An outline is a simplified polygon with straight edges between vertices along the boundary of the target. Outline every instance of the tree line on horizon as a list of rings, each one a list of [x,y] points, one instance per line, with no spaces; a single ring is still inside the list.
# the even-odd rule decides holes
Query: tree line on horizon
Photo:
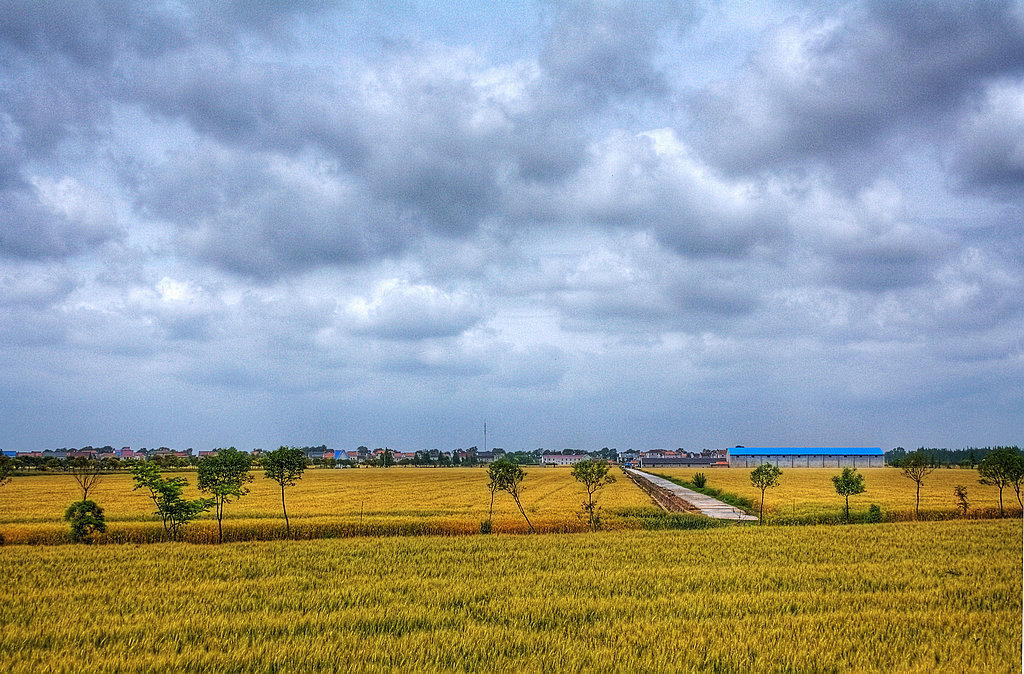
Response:
[[[565,454],[585,455],[591,458],[615,461],[619,453],[616,449],[607,447],[591,452],[575,449],[552,451],[541,448],[531,451],[506,452],[501,448],[491,449],[485,459],[479,458],[480,450],[475,446],[447,451],[434,449],[400,453],[387,447],[371,450],[363,444],[357,448],[357,459],[324,459],[323,454],[332,450],[325,445],[296,447],[304,454],[308,465],[321,467],[392,466],[474,466],[488,463],[497,458],[506,457],[521,465],[540,465],[543,454]],[[78,448],[63,448],[55,450],[44,450],[38,455],[20,453],[13,457],[0,453],[0,458],[8,467],[8,471],[27,471],[70,470],[78,461],[95,461],[103,470],[112,471],[129,468],[141,461],[149,461],[164,469],[198,467],[202,457],[191,448],[183,452],[164,447],[137,450],[129,458],[110,456],[116,452],[112,446],[95,447],[88,445]],[[921,447],[911,452],[899,446],[884,453],[887,466],[902,468],[911,457],[932,467],[945,467],[976,468],[990,453],[1004,448],[998,447],[969,447],[958,449]],[[268,452],[256,448],[246,453],[257,459]],[[1017,452],[1021,451],[1016,445],[1005,448]]]
[[[434,449],[400,453],[386,447],[371,450],[363,444],[356,449],[357,459],[323,459],[323,454],[333,450],[325,445],[296,447],[307,457],[308,465],[321,467],[392,466],[474,466],[488,463],[495,458],[507,457],[522,465],[540,465],[543,454],[583,454],[592,458],[615,461],[618,455],[617,450],[606,447],[593,452],[571,449],[549,451],[541,448],[531,451],[506,452],[503,448],[490,449],[486,460],[482,459],[480,450],[475,446],[447,451]],[[10,458],[16,470],[67,470],[78,460],[95,460],[106,470],[130,469],[132,465],[141,461],[153,462],[163,469],[197,467],[203,458],[192,449],[177,451],[164,447],[153,449],[140,448],[130,457],[109,456],[117,452],[110,445],[102,447],[63,448],[56,450],[44,450],[37,455],[22,453]],[[256,459],[268,452],[256,448],[247,452]]]
[[[1019,452],[1019,446],[987,446],[985,447],[969,447],[957,449],[920,447],[916,450],[910,451],[902,447],[897,447],[884,453],[887,465],[899,468],[903,466],[909,457],[914,456],[919,457],[914,460],[924,460],[932,467],[949,467],[976,468],[991,452],[1002,449],[1008,449]]]

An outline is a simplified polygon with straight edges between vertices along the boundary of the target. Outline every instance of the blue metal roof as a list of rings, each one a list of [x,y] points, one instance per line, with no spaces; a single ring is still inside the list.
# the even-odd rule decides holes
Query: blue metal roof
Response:
[[[884,452],[879,448],[810,448],[745,447],[741,448],[728,448],[729,454],[734,456],[769,455],[799,456],[814,455],[849,456],[884,456]]]

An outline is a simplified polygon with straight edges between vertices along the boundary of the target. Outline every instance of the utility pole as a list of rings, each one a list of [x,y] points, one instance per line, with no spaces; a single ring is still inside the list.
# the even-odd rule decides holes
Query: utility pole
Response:
[[[487,452],[487,433],[486,420],[484,420],[483,428],[484,438],[484,452]]]

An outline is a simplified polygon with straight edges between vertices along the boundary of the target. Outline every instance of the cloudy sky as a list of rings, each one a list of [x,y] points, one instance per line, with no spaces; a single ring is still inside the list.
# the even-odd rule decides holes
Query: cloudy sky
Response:
[[[515,449],[789,446],[963,446],[1024,443],[1024,8],[1020,2],[658,3],[464,2],[304,3],[3,0],[0,32],[0,449],[15,450],[92,445],[270,448],[283,444],[447,449],[480,445],[486,418],[489,445]]]

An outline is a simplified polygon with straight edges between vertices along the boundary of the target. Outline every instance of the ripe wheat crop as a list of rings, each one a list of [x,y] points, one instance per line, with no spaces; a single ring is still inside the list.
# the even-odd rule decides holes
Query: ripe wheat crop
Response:
[[[490,497],[484,468],[444,469],[394,467],[387,469],[309,469],[298,483],[285,491],[289,514],[297,537],[306,538],[401,534],[462,534],[479,532],[481,521],[487,518]],[[81,496],[73,477],[64,473],[17,477],[0,492],[0,532],[9,543],[39,543],[63,541],[67,527],[60,519],[67,505]],[[586,493],[567,468],[527,467],[522,496],[524,507],[538,531],[557,532],[582,531],[587,523],[578,516]],[[89,496],[103,507],[110,527],[104,540],[119,542],[143,542],[160,540],[162,530],[153,515],[154,505],[142,491],[132,491],[132,479],[127,473],[105,475]],[[227,505],[225,512],[225,540],[248,540],[284,537],[279,486],[256,471],[249,495]],[[651,506],[646,496],[621,474],[619,480],[598,494],[607,527],[639,526],[634,518],[617,517],[616,513]],[[525,531],[526,525],[510,497],[498,492],[494,504],[494,531],[507,533]],[[184,539],[195,542],[216,541],[216,526],[210,514],[183,529]],[[194,472],[183,472],[189,481],[186,497],[199,497]]]
[[[704,531],[615,531],[581,535],[438,537],[254,542],[209,546],[164,543],[142,546],[11,546],[0,549],[6,581],[0,587],[0,672],[284,671],[638,671],[1019,672],[1021,657],[1021,523],[1009,520],[900,523],[844,527],[734,527]]]
[[[840,519],[845,500],[836,493],[831,477],[840,473],[840,469],[800,468],[784,469],[778,486],[765,493],[765,515],[768,522],[805,521],[819,519]],[[958,483],[966,486],[974,514],[993,516],[998,513],[998,488],[979,484],[977,471],[957,468],[938,468],[925,477],[921,490],[921,518],[951,517],[956,511],[953,489]],[[865,513],[871,504],[878,504],[888,519],[913,519],[915,509],[916,485],[895,467],[858,469],[866,478],[866,492],[850,497],[851,512]],[[750,484],[750,468],[687,469],[675,468],[650,468],[650,472],[667,477],[689,481],[696,472],[705,472],[708,486],[750,498],[756,504],[760,502],[761,492]],[[1008,514],[1021,514],[1012,488],[1006,487],[1003,493],[1004,505]]]

